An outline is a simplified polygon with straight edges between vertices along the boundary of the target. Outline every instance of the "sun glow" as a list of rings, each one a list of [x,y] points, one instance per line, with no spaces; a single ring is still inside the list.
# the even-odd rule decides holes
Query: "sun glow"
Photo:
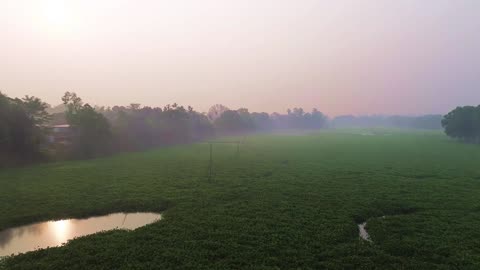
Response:
[[[68,1],[56,0],[52,0],[43,2],[40,8],[40,20],[46,29],[47,31],[57,33],[71,33],[73,29],[74,23],[74,15],[72,7],[68,5]]]
[[[52,226],[51,229],[53,234],[58,241],[64,243],[62,242],[66,242],[69,238],[68,236],[70,228],[70,221],[68,220],[61,220],[57,221],[51,222]]]
[[[64,24],[68,21],[68,17],[65,11],[65,6],[64,8],[63,4],[58,4],[47,6],[45,10],[45,15],[48,22],[54,25],[60,25]]]

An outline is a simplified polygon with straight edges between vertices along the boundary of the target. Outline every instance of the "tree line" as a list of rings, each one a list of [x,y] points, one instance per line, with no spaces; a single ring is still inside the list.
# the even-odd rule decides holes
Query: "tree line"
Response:
[[[22,99],[12,99],[0,93],[0,165],[18,164],[47,159],[82,159],[103,156],[117,152],[141,150],[168,145],[193,142],[207,139],[213,137],[288,128],[293,129],[316,129],[326,127],[327,117],[316,109],[306,113],[302,108],[289,109],[286,115],[251,112],[244,108],[234,110],[219,104],[212,106],[208,113],[199,113],[189,106],[185,107],[175,103],[160,107],[151,107],[134,104],[127,106],[102,107],[92,106],[82,100],[76,93],[66,92],[62,98],[63,105],[53,108],[38,98],[26,96]],[[70,136],[68,145],[49,143],[49,136],[56,132],[51,126],[55,124],[67,124]],[[50,115],[48,111],[55,112]]]
[[[343,115],[334,118],[331,122],[331,126],[337,128],[361,128],[384,127],[398,128],[417,129],[432,129],[430,130],[442,129],[442,125],[441,122],[444,116],[440,115],[409,116],[384,116],[378,115],[368,116],[364,116]]]
[[[265,131],[283,129],[318,129],[327,127],[328,121],[328,117],[316,109],[314,109],[310,112],[306,112],[301,108],[288,109],[286,114],[283,115],[278,113],[269,114],[264,112],[261,113],[255,112],[250,113],[248,109],[244,108],[241,108],[237,110],[232,110],[222,105],[218,104],[211,107],[207,115],[211,121],[217,133],[223,135],[246,132],[259,131]]]
[[[435,129],[443,127],[448,136],[470,142],[480,142],[480,107],[459,107],[443,117],[438,115],[430,115],[418,117],[394,116],[387,117],[375,116],[362,117],[348,116],[340,116],[330,120],[317,109],[307,112],[300,108],[289,109],[286,114],[258,112],[249,112],[247,108],[234,109],[218,104],[211,107],[207,113],[199,113],[189,106],[185,107],[175,103],[160,107],[151,107],[132,104],[128,106],[100,107],[91,106],[74,93],[68,92],[62,97],[63,105],[53,109],[39,98],[27,96],[21,99],[8,97],[0,92],[0,165],[19,164],[51,158],[55,159],[90,158],[111,154],[117,152],[141,150],[168,145],[193,142],[221,136],[286,129],[319,129],[329,127],[357,127],[388,126],[393,127]],[[52,134],[51,123],[68,124],[71,136],[68,145],[54,146],[48,142],[48,136]],[[50,115],[49,110],[55,112]]]

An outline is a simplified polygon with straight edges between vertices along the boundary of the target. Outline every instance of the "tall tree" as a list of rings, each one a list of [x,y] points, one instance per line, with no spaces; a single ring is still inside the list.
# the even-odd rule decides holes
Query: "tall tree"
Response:
[[[37,98],[29,97],[24,100],[18,99],[12,99],[1,93],[0,94],[0,159],[6,159],[12,163],[34,161],[42,156],[41,147],[45,140],[46,133],[41,125],[49,115],[45,112],[47,105]]]
[[[51,115],[46,111],[50,106],[39,98],[27,95],[20,100],[16,99],[16,102],[20,104],[24,109],[27,115],[35,124],[39,126],[43,126],[51,119]]]
[[[213,122],[219,118],[223,113],[229,110],[230,109],[221,104],[214,104],[209,110],[207,114],[208,118]]]
[[[475,107],[471,106],[466,106],[462,107],[458,107],[445,115],[442,121],[442,125],[444,128],[447,135],[454,138],[470,142],[475,142],[480,143],[480,106]]]
[[[90,158],[103,155],[109,152],[110,150],[112,135],[110,125],[107,119],[101,114],[97,112],[88,104],[84,105],[82,100],[74,93],[66,92],[62,99],[67,108],[66,114],[66,118],[72,130],[73,134],[72,150],[75,157],[82,158]]]
[[[238,111],[230,110],[228,110],[221,114],[221,116],[215,120],[214,124],[216,129],[221,133],[226,134],[231,133],[235,133],[244,132],[248,130],[248,125],[247,127],[246,123]]]

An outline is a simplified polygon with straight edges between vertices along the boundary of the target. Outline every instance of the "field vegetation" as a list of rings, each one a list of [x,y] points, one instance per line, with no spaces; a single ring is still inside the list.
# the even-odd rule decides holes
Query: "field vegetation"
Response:
[[[236,145],[222,144],[214,145],[214,178],[208,180],[209,144],[199,143],[83,161],[71,161],[0,170],[0,229],[42,220],[89,216],[121,211],[159,211],[164,214],[162,220],[134,231],[110,231],[76,239],[61,247],[45,249],[7,258],[0,263],[0,267],[13,269],[480,269],[480,158],[480,148],[476,145],[459,143],[436,131],[351,130],[294,135],[276,134],[247,136],[237,156]],[[366,221],[372,242],[361,240],[358,235],[358,224]]]

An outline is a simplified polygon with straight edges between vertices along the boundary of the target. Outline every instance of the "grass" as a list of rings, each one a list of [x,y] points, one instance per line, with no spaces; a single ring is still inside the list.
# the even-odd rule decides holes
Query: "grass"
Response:
[[[457,143],[436,132],[402,132],[377,129],[373,135],[364,136],[359,130],[344,130],[297,136],[281,135],[257,135],[249,137],[236,156],[236,145],[214,145],[214,179],[210,182],[207,176],[209,153],[207,144],[185,145],[148,152],[127,154],[97,160],[66,162],[0,171],[0,229],[42,220],[89,216],[121,211],[163,211],[164,215],[161,221],[131,232],[115,231],[101,233],[73,240],[63,247],[47,249],[11,257],[0,262],[0,268],[17,269],[480,269],[480,146]],[[367,228],[373,243],[359,240],[357,224],[367,220]]]

